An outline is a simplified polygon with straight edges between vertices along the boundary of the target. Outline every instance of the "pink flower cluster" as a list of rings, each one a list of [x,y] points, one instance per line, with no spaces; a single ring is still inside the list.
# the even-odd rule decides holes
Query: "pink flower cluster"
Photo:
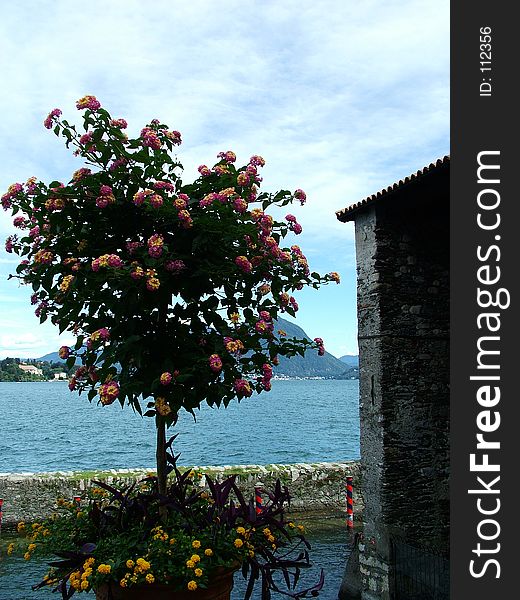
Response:
[[[223,160],[228,163],[234,163],[236,160],[236,154],[232,151],[228,151],[224,152],[218,152],[217,157],[222,159]]]
[[[252,394],[252,389],[251,384],[247,380],[241,379],[236,379],[233,385],[236,393],[239,398],[244,397],[250,397]]]
[[[221,371],[222,367],[222,361],[218,354],[212,354],[209,358],[208,360],[210,368],[214,373],[218,373]]]
[[[189,196],[183,193],[180,193],[177,198],[174,199],[173,202],[174,207],[180,210],[186,209],[189,201]]]
[[[110,332],[106,327],[98,329],[91,334],[89,339],[92,343],[101,342],[105,342],[109,340],[110,338]]]
[[[270,334],[273,331],[274,327],[273,323],[265,320],[263,319],[259,319],[255,324],[255,330],[262,335],[266,334]]]
[[[178,212],[178,216],[180,223],[181,227],[185,229],[189,229],[193,225],[193,221],[190,214],[188,210],[184,209],[183,209]]]
[[[235,340],[230,337],[224,337],[224,344],[227,351],[232,354],[238,354],[242,353],[245,349],[244,344],[239,340]]]
[[[157,190],[165,190],[170,192],[174,192],[175,191],[175,187],[171,182],[163,181],[156,181],[153,185],[154,189]]]
[[[249,164],[256,166],[262,167],[265,166],[265,161],[262,157],[257,155],[253,155],[249,160]]]
[[[100,397],[101,404],[105,406],[113,403],[119,395],[120,389],[118,382],[112,380],[101,385],[98,392]]]
[[[17,216],[13,221],[13,225],[18,228],[23,229],[27,227],[28,223],[24,217],[20,216]]]
[[[106,185],[102,185],[100,189],[100,194],[96,200],[96,206],[101,209],[105,208],[109,205],[114,204],[116,200],[111,187]]]
[[[296,189],[294,193],[294,197],[299,200],[301,205],[303,206],[305,204],[306,200],[306,195],[304,191],[300,189]]]
[[[239,256],[235,258],[235,263],[243,272],[247,273],[251,273],[253,267],[250,261],[244,256]]]
[[[57,108],[54,108],[48,115],[45,119],[43,123],[45,128],[50,129],[51,129],[53,125],[57,118],[58,117],[62,114],[61,110]]]
[[[76,107],[78,110],[87,109],[94,111],[98,110],[101,106],[100,102],[99,102],[95,96],[90,95],[86,95],[78,100],[76,103]]]
[[[58,351],[58,356],[63,360],[65,360],[69,358],[70,354],[71,354],[70,349],[68,346],[61,346]]]
[[[292,214],[288,214],[285,218],[288,222],[289,224],[289,228],[297,235],[301,233],[302,231],[302,227],[297,221],[296,217]]]
[[[158,194],[154,194],[150,196],[149,201],[150,205],[154,208],[160,208],[163,204],[163,197]]]
[[[19,193],[23,191],[23,186],[19,183],[14,183],[9,186],[7,192],[1,196],[1,202],[4,210],[8,210],[11,206],[11,200]]]
[[[141,130],[140,136],[142,141],[142,145],[146,147],[150,147],[153,149],[157,150],[161,148],[161,142],[157,134],[151,127],[146,127]]]
[[[169,260],[165,262],[164,267],[168,272],[170,272],[174,274],[178,274],[183,271],[186,267],[185,263],[181,260],[180,259],[176,260]]]
[[[121,268],[124,264],[122,260],[118,255],[114,254],[105,254],[91,261],[91,267],[93,271],[97,272],[102,267]]]
[[[314,342],[318,345],[318,354],[319,356],[323,356],[325,353],[324,343],[322,338],[316,337],[318,338],[314,338]]]
[[[242,172],[238,174],[237,179],[237,184],[242,187],[244,187],[248,185],[250,181],[250,174],[245,172]]]
[[[273,374],[273,370],[270,364],[266,363],[262,365],[263,376],[261,379],[261,383],[265,391],[270,391],[272,387],[271,381]]]
[[[35,176],[31,177],[27,180],[25,185],[26,187],[27,194],[31,195],[36,191],[37,185],[37,180]]]
[[[145,273],[144,269],[140,266],[138,262],[132,262],[131,264],[132,270],[130,274],[130,275],[133,280],[137,280],[143,277],[144,277]]]
[[[165,386],[169,385],[171,382],[172,381],[172,377],[171,373],[167,372],[163,372],[160,377],[160,383]]]
[[[137,249],[143,245],[142,242],[137,242],[139,241],[133,242],[130,241],[126,243],[126,248],[129,254],[132,255],[137,251]]]
[[[175,145],[179,145],[182,143],[181,134],[180,132],[174,130],[172,131],[167,131],[165,132],[165,136]]]
[[[219,164],[217,164],[213,169],[214,172],[218,175],[224,175],[229,173],[229,169],[227,165]]]
[[[154,194],[153,190],[147,189],[145,189],[134,194],[133,199],[133,203],[137,206],[141,206],[144,202],[146,198]]]
[[[5,242],[5,249],[7,253],[12,253],[14,248],[14,245],[17,240],[17,237],[13,235],[8,237]]]
[[[54,256],[52,252],[44,250],[38,250],[35,255],[33,259],[34,263],[41,264],[50,264],[53,260]]]
[[[92,132],[87,132],[80,137],[79,143],[84,146],[85,146],[85,150],[89,152],[93,152],[96,151],[96,145],[91,143],[93,134]],[[78,155],[82,152],[78,149],[75,153],[75,155]]]
[[[50,212],[58,211],[63,209],[65,205],[65,203],[64,199],[60,198],[51,198],[45,201],[45,208]]]
[[[117,128],[122,129],[126,129],[127,127],[127,122],[125,119],[121,118],[119,119],[113,119],[110,121],[110,125]]]
[[[212,173],[210,169],[205,165],[200,165],[198,168],[198,172],[204,177],[210,176]]]
[[[233,207],[238,213],[242,214],[246,212],[248,208],[248,204],[247,201],[242,198],[238,197],[233,200]]]
[[[94,383],[98,381],[97,369],[93,366],[89,367],[81,366],[75,372],[73,376],[69,382],[69,388],[72,392],[76,388],[78,380],[83,380],[88,378]]]
[[[82,179],[91,174],[91,170],[87,168],[81,168],[79,169],[73,173],[72,178],[73,182],[78,182]]]
[[[162,255],[163,251],[164,241],[164,237],[159,234],[154,234],[149,238],[147,242],[148,248],[148,255],[154,258],[158,258]]]
[[[109,170],[112,171],[116,170],[120,167],[125,166],[128,162],[126,158],[122,157],[122,158],[115,159],[115,160],[111,162],[109,166]]]

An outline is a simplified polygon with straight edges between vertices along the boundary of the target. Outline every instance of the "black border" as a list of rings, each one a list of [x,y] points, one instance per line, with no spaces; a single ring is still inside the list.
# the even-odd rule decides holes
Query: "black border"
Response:
[[[478,0],[470,2],[452,2],[451,9],[451,387],[451,600],[486,598],[485,594],[494,594],[493,600],[519,597],[517,575],[520,571],[516,549],[520,529],[518,525],[520,504],[514,493],[520,438],[520,395],[515,376],[520,370],[518,303],[520,223],[518,206],[520,202],[518,152],[520,105],[516,92],[518,22],[514,14],[516,4],[503,1],[487,2]],[[477,315],[484,310],[477,306],[477,270],[483,263],[477,259],[477,245],[484,247],[495,242],[500,245],[500,262],[495,262],[495,252],[489,262],[501,268],[500,287],[508,289],[511,295],[511,307],[500,311],[500,350],[501,402],[495,410],[500,411],[501,425],[493,437],[501,442],[500,450],[490,451],[490,460],[500,462],[500,491],[501,509],[495,516],[501,527],[499,538],[487,546],[500,542],[500,551],[486,556],[499,560],[501,577],[495,578],[498,570],[490,564],[481,578],[471,576],[468,564],[475,557],[482,568],[484,555],[479,558],[472,552],[478,542],[477,525],[485,516],[479,514],[476,505],[477,495],[468,494],[468,489],[474,489],[477,473],[470,472],[469,455],[475,451],[477,427],[476,418],[480,408],[476,400],[477,383],[468,378],[476,373],[477,338],[485,334],[477,329]],[[500,184],[494,187],[500,192],[501,231],[485,232],[477,226],[477,195],[482,186],[477,183],[477,153],[487,150],[500,150]],[[491,73],[480,71],[480,27],[491,27]],[[492,96],[480,96],[479,85],[491,76]],[[494,241],[495,233],[500,235],[500,242]]]

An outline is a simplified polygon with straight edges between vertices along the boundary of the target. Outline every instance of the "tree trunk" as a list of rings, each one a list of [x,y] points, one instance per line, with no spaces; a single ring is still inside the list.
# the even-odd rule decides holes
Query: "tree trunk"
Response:
[[[157,417],[157,435],[156,454],[157,474],[158,488],[159,494],[164,495],[166,494],[167,484],[167,471],[166,448],[166,425],[164,421],[161,417]]]

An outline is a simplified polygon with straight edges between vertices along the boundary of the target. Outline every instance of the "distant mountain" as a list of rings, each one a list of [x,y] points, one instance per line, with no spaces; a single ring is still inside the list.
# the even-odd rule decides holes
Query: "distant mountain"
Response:
[[[41,361],[52,362],[65,362],[59,357],[58,352],[53,352],[33,360]]]
[[[359,356],[357,355],[344,355],[339,358],[339,360],[350,366],[359,367]]]
[[[326,351],[324,356],[318,356],[317,351],[313,349],[306,352],[304,357],[296,356],[290,358],[279,356],[280,364],[274,368],[275,375],[284,375],[292,377],[322,377],[338,379],[347,379],[358,378],[358,370],[357,365],[348,365],[338,359]],[[286,332],[288,339],[293,337],[300,338],[311,339],[302,328],[289,321],[280,318],[275,324],[275,332],[280,329]]]

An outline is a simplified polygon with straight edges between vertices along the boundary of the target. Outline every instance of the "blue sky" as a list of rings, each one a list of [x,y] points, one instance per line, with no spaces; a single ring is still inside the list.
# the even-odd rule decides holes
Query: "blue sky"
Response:
[[[113,115],[129,121],[129,135],[136,135],[154,116],[181,132],[184,140],[178,155],[185,168],[184,181],[193,180],[198,164],[213,164],[219,151],[233,149],[242,165],[254,153],[266,159],[263,190],[304,188],[308,198],[307,205],[290,209],[304,226],[298,241],[315,271],[339,271],[343,283],[300,292],[297,323],[312,337],[323,337],[327,350],[336,355],[357,353],[355,253],[352,224],[338,223],[334,212],[408,175],[449,151],[449,1],[342,0],[298,1],[125,0],[79,2],[75,0],[30,0],[0,4],[0,68],[3,92],[0,96],[0,193],[12,183],[34,175],[43,181],[66,180],[81,164],[42,123],[49,110],[59,106],[68,120],[80,122],[74,103],[84,94],[94,94]],[[16,268],[15,257],[6,253],[0,248],[0,356],[38,357],[72,340],[49,324],[40,325],[29,303],[30,291],[6,276]],[[8,213],[0,212],[0,236],[4,238],[14,231]]]

